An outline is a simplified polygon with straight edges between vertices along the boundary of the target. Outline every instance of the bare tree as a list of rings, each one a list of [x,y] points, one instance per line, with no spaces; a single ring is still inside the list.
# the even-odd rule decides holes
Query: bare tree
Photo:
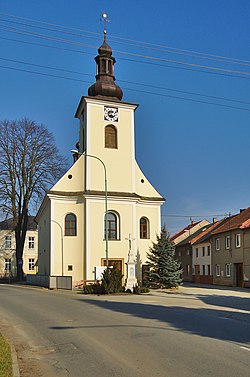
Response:
[[[26,118],[16,121],[9,121],[7,120],[0,122],[0,211],[7,217],[13,217],[16,245],[17,276],[21,281],[23,277],[22,262],[24,244],[27,230],[29,207],[33,205],[37,205],[42,199],[47,189],[62,175],[66,168],[66,162],[65,158],[60,156],[53,136],[44,125],[39,124]]]

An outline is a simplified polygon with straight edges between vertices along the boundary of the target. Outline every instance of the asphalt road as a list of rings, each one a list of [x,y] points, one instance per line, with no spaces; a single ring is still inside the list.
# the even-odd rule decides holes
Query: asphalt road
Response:
[[[0,329],[9,337],[16,348],[22,377],[54,377],[58,376],[85,377],[107,376],[122,377],[203,377],[215,375],[221,377],[250,377],[250,291],[246,292],[196,288],[182,288],[179,292],[172,294],[161,292],[146,295],[106,296],[86,296],[75,292],[51,291],[44,289],[21,286],[0,285]]]

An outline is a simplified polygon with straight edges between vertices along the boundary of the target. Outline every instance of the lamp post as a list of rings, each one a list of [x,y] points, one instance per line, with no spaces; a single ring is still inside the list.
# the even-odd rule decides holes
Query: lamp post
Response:
[[[107,172],[106,167],[103,161],[98,157],[94,155],[88,154],[84,152],[82,153],[76,150],[71,150],[71,153],[74,155],[83,155],[87,157],[93,158],[97,160],[102,164],[104,171],[104,179],[105,199],[105,236],[106,248],[105,252],[106,260],[106,266],[108,269],[108,251],[109,253],[108,246],[108,206],[107,187]]]
[[[52,222],[59,226],[61,233],[61,255],[62,261],[61,259],[62,272],[62,276],[64,276],[64,262],[63,264],[64,260],[63,262],[64,257],[63,248],[63,230],[61,225],[56,221],[52,219],[51,222]]]

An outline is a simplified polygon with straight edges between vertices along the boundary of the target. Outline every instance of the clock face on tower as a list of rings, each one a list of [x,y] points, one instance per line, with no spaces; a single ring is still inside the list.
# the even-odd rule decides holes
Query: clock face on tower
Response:
[[[115,122],[117,122],[119,117],[118,108],[108,107],[104,107],[104,120]]]

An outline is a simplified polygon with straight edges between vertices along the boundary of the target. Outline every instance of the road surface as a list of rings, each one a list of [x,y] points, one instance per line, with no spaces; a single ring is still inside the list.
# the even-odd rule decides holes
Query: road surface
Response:
[[[45,289],[14,285],[0,285],[0,329],[9,338],[16,348],[19,362],[21,377],[65,377],[94,377],[98,376],[131,377],[205,377],[215,375],[221,377],[242,377],[250,376],[250,291],[243,292],[237,291],[195,288],[181,288],[178,292],[169,294],[162,292],[143,295],[91,296],[80,294],[76,292],[52,291]]]

